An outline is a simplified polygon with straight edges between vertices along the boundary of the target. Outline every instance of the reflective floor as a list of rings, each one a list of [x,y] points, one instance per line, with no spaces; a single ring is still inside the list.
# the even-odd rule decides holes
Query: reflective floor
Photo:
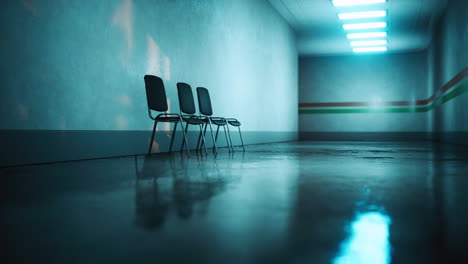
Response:
[[[247,152],[230,154],[224,148],[216,158],[212,155],[186,157],[177,153],[75,162],[37,166],[1,169],[1,231],[3,263],[274,263],[468,263],[468,160],[468,149],[464,147],[426,143],[366,142],[293,142],[247,146]]]

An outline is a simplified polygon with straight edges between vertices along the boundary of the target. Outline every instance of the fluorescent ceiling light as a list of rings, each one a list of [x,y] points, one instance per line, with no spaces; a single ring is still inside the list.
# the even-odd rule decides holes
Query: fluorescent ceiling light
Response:
[[[384,28],[388,25],[387,24],[386,22],[375,22],[371,23],[367,23],[349,24],[344,24],[343,27],[346,30],[365,29],[380,28]]]
[[[365,47],[357,48],[353,48],[353,52],[357,53],[366,52],[380,52],[387,51],[387,47],[383,46],[381,47]]]
[[[351,39],[366,38],[372,38],[385,37],[387,36],[387,32],[369,32],[365,33],[353,33],[347,34],[347,38]]]
[[[387,14],[388,13],[384,10],[381,10],[377,11],[372,11],[360,12],[342,13],[338,14],[338,17],[343,20],[351,19],[368,18],[381,17],[385,17]]]
[[[366,41],[353,41],[349,44],[354,47],[365,46],[372,46],[381,45],[385,45],[387,44],[387,40],[370,40]]]
[[[361,5],[376,4],[380,3],[384,3],[387,1],[385,0],[333,0],[332,3],[335,6],[348,6]]]

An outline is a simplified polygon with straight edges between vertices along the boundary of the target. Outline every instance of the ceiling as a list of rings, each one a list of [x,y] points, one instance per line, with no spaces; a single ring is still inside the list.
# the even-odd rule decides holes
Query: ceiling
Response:
[[[343,12],[370,11],[387,9],[387,18],[374,21],[386,21],[388,35],[387,39],[388,52],[394,52],[411,51],[425,49],[430,42],[432,25],[436,18],[443,13],[448,0],[387,0],[387,3],[347,7],[334,7],[330,0],[269,0],[275,9],[285,18],[295,31],[297,36],[297,46],[300,55],[335,55],[352,53],[349,41],[346,37],[346,31],[342,28],[343,22],[338,19],[337,14]]]

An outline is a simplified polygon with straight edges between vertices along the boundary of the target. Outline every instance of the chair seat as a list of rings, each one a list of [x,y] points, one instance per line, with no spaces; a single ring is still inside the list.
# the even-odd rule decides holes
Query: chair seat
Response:
[[[189,123],[189,124],[198,125],[203,124],[207,122],[207,119],[203,118],[191,117],[183,117],[183,121]]]
[[[178,122],[180,121],[179,117],[175,116],[160,116],[156,117],[156,119],[158,122]]]
[[[225,123],[227,123],[225,119],[210,119],[212,123],[218,126],[223,126],[227,124]]]
[[[228,120],[228,123],[233,126],[241,126],[241,123],[237,120]]]

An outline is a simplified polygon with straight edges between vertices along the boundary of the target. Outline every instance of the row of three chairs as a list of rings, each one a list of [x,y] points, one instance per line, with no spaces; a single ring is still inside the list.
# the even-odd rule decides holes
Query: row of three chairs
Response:
[[[216,144],[220,127],[223,127],[226,140],[226,144],[230,152],[234,151],[234,147],[229,129],[229,125],[238,128],[242,149],[245,151],[244,145],[240,128],[241,124],[238,120],[234,118],[214,117],[209,93],[207,89],[202,87],[197,87],[197,95],[200,115],[196,115],[195,103],[191,86],[189,84],[180,82],[177,85],[180,114],[172,113],[168,113],[168,109],[167,98],[163,81],[161,78],[153,75],[145,75],[144,79],[146,91],[149,117],[154,120],[154,124],[148,152],[150,155],[152,147],[156,128],[158,122],[165,122],[174,123],[174,127],[169,148],[170,153],[172,150],[177,125],[181,122],[183,138],[181,148],[181,152],[185,146],[188,155],[190,155],[187,138],[188,125],[193,125],[198,126],[200,130],[196,150],[198,151],[204,149],[207,154],[207,147],[205,138],[208,126],[210,127],[210,131],[213,144],[213,151],[217,154],[217,146]],[[213,135],[212,125],[217,125],[216,136]],[[160,112],[161,113],[153,118],[152,111]],[[184,121],[185,122],[185,130],[183,126]]]

